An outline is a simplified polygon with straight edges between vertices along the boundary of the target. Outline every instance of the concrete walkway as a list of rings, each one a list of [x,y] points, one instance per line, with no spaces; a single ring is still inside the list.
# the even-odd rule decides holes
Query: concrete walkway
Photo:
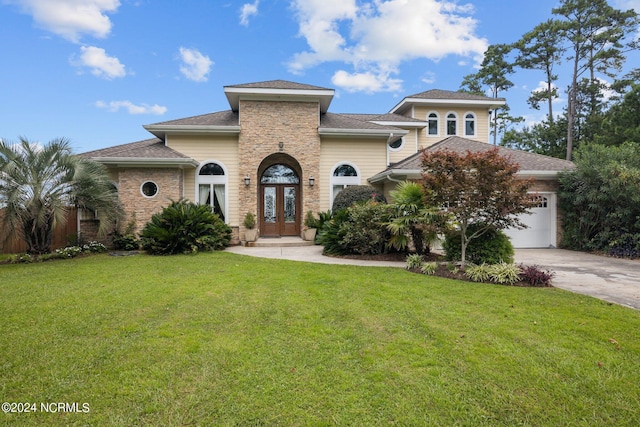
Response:
[[[515,262],[530,265],[536,265],[556,273],[552,283],[555,287],[595,297],[610,302],[640,310],[640,260],[624,260],[559,249],[516,249]],[[251,256],[309,262],[366,266],[379,266],[404,268],[405,262],[389,261],[372,261],[329,257],[322,255],[322,246],[254,247],[232,246],[225,251]]]

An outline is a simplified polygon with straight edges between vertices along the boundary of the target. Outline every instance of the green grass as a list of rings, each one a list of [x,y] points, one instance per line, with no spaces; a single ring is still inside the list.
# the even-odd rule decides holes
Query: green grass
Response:
[[[640,424],[640,314],[636,311],[554,288],[520,288],[468,283],[414,274],[399,269],[325,265],[253,258],[226,253],[215,253],[192,256],[158,257],[111,257],[107,255],[29,265],[0,265],[0,402],[46,402],[89,403],[89,413],[0,413],[0,425],[346,425],[593,426],[597,425],[634,426]]]

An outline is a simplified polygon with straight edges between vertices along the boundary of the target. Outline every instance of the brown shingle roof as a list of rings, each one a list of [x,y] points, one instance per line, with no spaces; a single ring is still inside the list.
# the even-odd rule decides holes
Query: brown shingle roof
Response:
[[[239,113],[231,110],[225,110],[227,111],[222,111],[190,117],[173,120],[151,124],[148,126],[167,125],[178,125],[182,126],[186,125],[203,126],[239,126]]]
[[[163,141],[157,138],[150,139],[106,148],[83,153],[79,155],[86,158],[99,159],[111,158],[128,159],[189,159],[191,158],[175,150],[166,146]]]
[[[326,88],[283,80],[272,80],[270,81],[259,82],[251,83],[234,85],[224,86],[231,88],[240,88],[263,89],[280,89],[289,90],[293,89],[300,90],[333,90]]]
[[[465,92],[451,91],[437,89],[434,89],[405,97],[408,98],[429,99],[454,100],[468,100],[487,101],[504,100],[504,98],[493,98],[482,95],[478,95]]]
[[[361,120],[353,117],[353,115],[326,113],[321,115],[320,128],[363,130],[378,130],[382,131],[387,130],[392,131],[401,129],[388,126],[381,125],[364,120]]]
[[[383,114],[340,114],[343,116],[360,120],[374,122],[400,122],[409,123],[413,122],[417,124],[424,124],[425,121],[393,113],[387,113]]]
[[[374,182],[379,178],[393,173],[393,171],[402,171],[405,175],[409,170],[414,174],[419,174],[422,170],[421,162],[423,151],[450,150],[462,154],[469,152],[475,152],[486,151],[496,146],[490,144],[455,136],[452,136],[424,149],[401,161],[391,165],[384,171],[371,178]],[[572,162],[543,155],[498,146],[499,154],[506,157],[519,164],[520,171],[549,172],[557,172],[574,169],[576,165]]]

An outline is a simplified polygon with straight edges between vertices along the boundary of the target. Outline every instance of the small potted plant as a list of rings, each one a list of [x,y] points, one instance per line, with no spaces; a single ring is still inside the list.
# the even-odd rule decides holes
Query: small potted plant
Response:
[[[247,212],[244,219],[243,224],[245,228],[245,241],[252,242],[256,240],[257,236],[256,221],[255,216],[252,212]]]
[[[310,241],[314,241],[317,232],[317,228],[318,220],[314,217],[313,213],[310,209],[306,214],[304,222],[304,229],[303,236],[304,240]]]

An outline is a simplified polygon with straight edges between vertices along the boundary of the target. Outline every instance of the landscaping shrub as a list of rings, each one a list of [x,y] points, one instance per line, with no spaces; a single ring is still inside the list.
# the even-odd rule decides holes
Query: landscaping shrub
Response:
[[[208,205],[200,205],[183,200],[176,202],[174,201],[160,213],[153,215],[150,222],[146,224],[141,234],[142,238],[142,247],[150,253],[163,255],[185,253],[194,253],[200,251],[220,250],[229,245],[231,238],[231,228],[217,215],[213,213]]]
[[[331,255],[344,255],[349,253],[349,249],[341,242],[346,230],[342,228],[342,224],[347,221],[348,217],[347,209],[346,209],[336,211],[334,215],[329,219],[325,219],[319,233],[318,232],[317,239],[318,243],[323,246],[323,253]]]
[[[498,284],[512,285],[520,280],[520,268],[514,264],[510,264],[502,262],[498,264],[490,265],[488,267],[489,278],[491,282]]]
[[[550,287],[552,279],[556,274],[547,270],[543,270],[539,267],[535,265],[530,266],[520,265],[520,280],[531,286],[538,287]]]
[[[41,262],[58,259],[63,259],[74,258],[82,254],[102,253],[108,250],[104,244],[93,241],[83,245],[75,245],[57,249],[51,253],[35,255],[31,254],[18,254],[8,257],[7,262],[14,264],[21,263],[26,263]]]
[[[348,216],[347,220],[341,226],[341,233],[342,237],[341,244],[348,249],[350,253],[365,255],[374,255],[386,253],[391,235],[386,226],[390,219],[392,214],[390,205],[373,202],[367,202],[365,203],[358,203],[353,205],[347,209]]]
[[[390,234],[386,227],[391,215],[391,209],[389,205],[372,202],[354,204],[350,208],[337,210],[331,219],[324,222],[317,241],[324,246],[324,253],[332,255],[342,255],[351,254],[370,255],[381,254],[387,252]]]
[[[576,168],[572,171],[560,174],[560,189],[558,193],[558,205],[565,213],[564,228],[562,246],[572,249],[600,252],[604,252],[617,257],[640,257],[640,177],[640,148],[638,144],[626,143],[619,146],[607,146],[596,144],[587,144],[579,148],[575,155]]]
[[[490,229],[482,235],[482,236],[470,241],[468,245],[466,257],[467,261],[477,265],[484,264],[513,263],[514,251],[513,247],[507,235],[500,230]],[[461,259],[461,237],[458,231],[447,232],[443,247],[447,260],[453,261]],[[474,233],[481,225],[471,224],[468,229],[468,234]]]
[[[122,233],[116,230],[112,236],[112,244],[114,249],[117,250],[131,251],[139,249],[140,243],[139,239],[135,234],[136,219],[135,213],[133,213],[130,220],[127,225],[125,229]]]
[[[422,255],[418,254],[411,254],[407,256],[405,260],[407,264],[406,268],[409,270],[417,269],[421,267],[422,265],[423,260]]]
[[[373,201],[381,203],[387,203],[386,199],[382,193],[371,186],[361,185],[363,186],[349,186],[342,190],[334,199],[332,209],[334,213],[341,209],[345,209],[355,204],[360,202]]]
[[[438,266],[438,262],[426,262],[421,264],[420,269],[421,273],[427,275],[434,275],[437,270]]]

